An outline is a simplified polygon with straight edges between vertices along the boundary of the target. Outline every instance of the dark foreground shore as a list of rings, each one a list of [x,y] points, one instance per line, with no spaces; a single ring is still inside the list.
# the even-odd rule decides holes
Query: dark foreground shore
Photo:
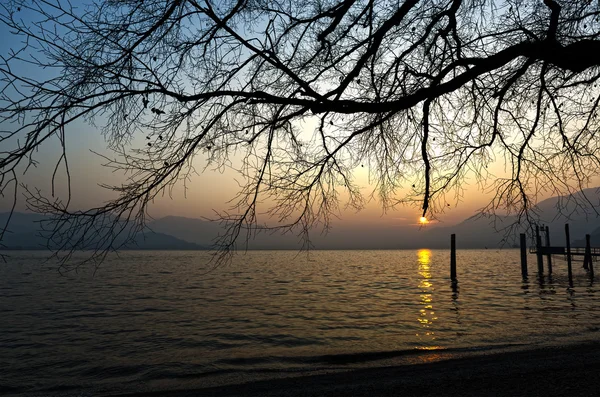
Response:
[[[473,356],[428,363],[364,369],[345,372],[252,382],[241,384],[181,391],[157,392],[143,395],[181,397],[198,396],[404,396],[600,396],[600,343],[575,346]]]

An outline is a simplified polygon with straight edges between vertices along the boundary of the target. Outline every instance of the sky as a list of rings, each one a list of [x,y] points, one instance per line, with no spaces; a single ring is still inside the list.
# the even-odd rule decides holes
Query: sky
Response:
[[[68,129],[67,152],[71,177],[72,197],[72,205],[74,209],[82,209],[102,204],[115,195],[98,185],[105,184],[119,184],[123,177],[102,166],[105,160],[91,151],[109,154],[105,149],[106,144],[100,130],[96,127],[81,123]],[[171,196],[166,195],[155,200],[150,206],[150,214],[156,218],[170,215],[194,218],[213,217],[215,211],[228,210],[229,202],[239,190],[237,181],[240,177],[231,171],[213,171],[209,170],[197,175],[193,174],[185,192],[182,183],[173,191]],[[354,225],[418,225],[421,209],[410,206],[405,206],[384,213],[380,202],[372,199],[359,213],[352,209],[342,212],[336,223]],[[59,156],[59,141],[55,141],[35,155],[39,165],[21,176],[21,181],[31,186],[35,186],[48,193],[51,189],[51,172]],[[474,194],[466,194],[462,201],[454,204],[438,219],[445,223],[456,223],[469,216],[478,208],[486,203],[484,194],[478,192]],[[360,169],[357,177],[366,195],[371,191],[367,178],[368,169]],[[56,185],[61,196],[66,197],[66,180],[63,173],[59,173]],[[10,205],[10,200],[5,199],[0,201],[0,211],[7,211]],[[201,169],[205,159],[200,155],[195,161],[197,169]],[[24,201],[20,199],[18,210],[24,210]]]
[[[115,195],[98,185],[104,184],[119,184],[125,177],[121,174],[115,174],[101,165],[106,161],[91,151],[108,154],[105,141],[100,129],[103,123],[103,119],[97,119],[94,125],[81,121],[76,122],[67,129],[67,152],[71,177],[72,209],[83,209],[100,205]],[[169,195],[156,199],[150,206],[149,212],[152,217],[158,218],[170,215],[194,218],[214,217],[215,211],[222,211],[229,208],[229,202],[239,190],[236,173],[229,171],[223,172],[210,170],[198,175],[193,175],[186,191],[181,184]],[[371,199],[362,211],[357,212],[352,209],[343,211],[335,223],[343,225],[419,226],[420,209],[416,206],[404,206],[384,213],[380,202]],[[19,177],[22,183],[39,188],[48,194],[51,190],[51,174],[60,155],[58,139],[43,146],[35,155],[39,165]],[[471,186],[459,202],[455,202],[439,217],[439,221],[449,224],[458,222],[467,217],[472,215],[475,210],[486,204],[485,195]],[[0,24],[0,35],[6,39],[0,42],[0,54],[8,54],[9,48],[19,48],[20,42],[12,35],[8,34],[6,27]],[[368,168],[358,169],[356,176],[367,197],[372,189],[368,182]],[[67,193],[65,173],[59,172],[55,184],[59,197],[66,198]],[[10,197],[0,198],[0,211],[8,211],[12,203]],[[19,196],[17,210],[24,211],[26,207],[23,197]],[[194,163],[199,171],[205,161],[200,154]],[[41,77],[48,71],[40,70],[31,70],[32,76]],[[145,145],[145,141],[139,141],[134,144]]]
[[[99,205],[113,197],[110,192],[100,187],[100,184],[118,184],[124,179],[123,175],[113,173],[102,166],[104,160],[90,151],[106,153],[106,144],[99,128],[102,124],[103,120],[97,120],[96,126],[80,121],[67,129],[67,150],[72,181],[72,209],[83,209]],[[171,215],[194,218],[213,217],[215,212],[229,209],[228,201],[232,199],[239,190],[235,172],[206,171],[200,175],[193,175],[186,192],[181,185],[169,195],[156,199],[150,206],[150,215],[156,218]],[[371,200],[362,211],[347,210],[341,213],[336,223],[341,225],[396,226],[420,227],[419,220],[421,209],[417,206],[401,207],[384,213],[378,200]],[[438,218],[439,222],[446,224],[457,223],[473,214],[488,202],[491,193],[483,193],[473,180],[471,185],[463,186],[465,193],[458,201],[450,201],[450,205]],[[58,142],[56,141],[43,147],[36,155],[40,165],[21,177],[21,181],[48,193],[51,189],[50,176],[59,155]],[[13,35],[7,34],[5,26],[0,25],[0,35],[6,39],[0,42],[0,53],[6,54],[9,48],[19,46]],[[368,180],[368,168],[356,170],[357,178],[367,196],[370,191]],[[67,195],[64,174],[60,174],[57,185],[63,198]],[[11,202],[8,198],[0,199],[0,211],[9,210]],[[197,169],[201,169],[205,160],[200,154],[195,163]],[[25,204],[20,197],[17,210],[25,210]],[[502,163],[493,166],[501,173]],[[44,71],[34,71],[33,74],[43,75]],[[146,144],[142,141],[135,144]]]

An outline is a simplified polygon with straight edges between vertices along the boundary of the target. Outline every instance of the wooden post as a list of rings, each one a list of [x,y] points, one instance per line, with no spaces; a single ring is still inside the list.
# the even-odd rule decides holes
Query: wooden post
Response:
[[[524,279],[527,278],[527,255],[526,236],[523,232],[520,235],[520,244],[521,262],[521,266],[522,276]]]
[[[539,225],[536,225],[536,251],[538,268],[538,272],[541,276],[543,273],[543,259],[541,251],[541,238],[540,234]]]
[[[590,258],[589,258],[588,254],[588,250],[590,247],[590,235],[588,234],[586,234],[586,245],[585,249],[584,254],[583,268],[587,270],[589,269],[588,263]]]
[[[593,279],[594,275],[594,271],[592,257],[591,250],[590,235],[586,233],[586,256],[588,257],[588,261],[590,273],[590,275]]]
[[[572,261],[571,254],[570,237],[569,224],[565,224],[566,244],[567,266],[568,264],[568,274],[569,284],[572,285]]]
[[[452,281],[456,281],[457,277],[456,276],[456,238],[455,234],[451,234],[451,251],[450,264],[451,268],[450,271],[451,275],[451,279]]]
[[[547,254],[548,273],[551,274],[552,274],[552,260],[550,251],[548,248]],[[545,227],[546,237],[546,247],[549,248],[550,247],[550,243],[549,228],[548,226]]]

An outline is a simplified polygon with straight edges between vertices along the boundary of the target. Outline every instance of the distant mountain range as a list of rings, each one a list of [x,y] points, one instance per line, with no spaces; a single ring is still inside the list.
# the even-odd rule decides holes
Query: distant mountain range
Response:
[[[47,233],[41,230],[39,221],[49,219],[43,215],[38,214],[14,212],[11,217],[8,231],[4,234],[4,238],[0,243],[0,249],[11,250],[43,250],[48,248],[48,244]],[[147,232],[136,235],[135,241],[126,244],[122,249],[155,250],[191,250],[206,249],[202,246],[191,242],[184,241],[170,235],[156,232],[148,230]],[[4,225],[10,213],[0,213],[0,225]],[[117,240],[117,244],[125,241],[121,238],[121,241]]]
[[[440,224],[433,224],[420,228],[414,226],[350,226],[342,227],[336,226],[325,236],[316,231],[310,236],[315,249],[372,249],[449,248],[451,233],[457,234],[457,246],[465,248],[492,248],[509,247],[518,242],[518,232],[525,232],[525,227],[514,230],[512,235],[506,235],[501,230],[515,223],[516,218],[509,216],[499,216],[492,218],[473,216],[455,225],[447,226]],[[595,213],[594,208],[600,212],[600,191],[596,188],[580,191],[573,197],[552,197],[539,203],[536,210],[539,214],[541,223],[550,228],[551,245],[565,245],[564,223],[569,223],[572,246],[578,246],[586,233],[600,233],[600,217]],[[221,230],[220,225],[207,221],[180,217],[168,216],[154,221],[148,225],[152,230],[174,236],[182,240],[196,243],[205,246],[210,246],[214,238]],[[301,245],[295,235],[281,236],[277,234],[260,234],[248,243],[248,249],[298,249]],[[573,198],[587,203],[589,209],[585,210],[578,207]],[[600,246],[600,235],[593,234],[592,241]]]
[[[591,234],[590,232],[590,237],[591,245],[596,247],[600,246],[600,227],[596,228]],[[576,247],[585,247],[586,243],[585,238],[583,238],[573,242],[573,246]]]
[[[600,218],[596,212],[600,212],[600,188],[589,188],[581,191],[571,196],[552,197],[537,204],[536,211],[539,216],[541,224],[550,228],[550,242],[552,246],[564,246],[566,242],[565,231],[565,224],[569,224],[571,242],[573,246],[580,246],[585,245],[584,234],[592,234],[591,241],[600,247]],[[456,233],[457,245],[467,248],[490,248],[509,247],[518,242],[518,233],[525,232],[525,225],[514,231],[512,235],[505,236],[502,229],[514,224],[517,219],[513,216],[500,216],[492,218],[474,216],[452,226],[431,228],[428,233],[427,239],[432,247],[438,247],[435,242],[444,240],[448,241],[443,247],[449,247],[449,234]],[[576,202],[586,203],[587,208],[581,208]]]
[[[311,239],[314,249],[379,249],[448,248],[450,241],[450,234],[456,234],[458,248],[491,248],[510,247],[517,241],[518,233],[525,229],[513,230],[513,234],[508,236],[498,231],[515,223],[516,218],[499,216],[492,219],[474,216],[452,226],[433,224],[420,228],[414,226],[342,226],[341,222],[326,235],[314,230]],[[581,246],[585,244],[584,236],[591,233],[592,245],[600,246],[600,219],[593,209],[600,211],[600,191],[595,188],[582,191],[575,195],[578,200],[586,200],[588,207],[587,211],[578,207],[572,197],[553,197],[538,203],[537,210],[542,223],[550,227],[551,245],[565,245],[564,224],[569,222],[572,246]],[[217,223],[199,219],[171,216],[167,216],[150,222],[146,233],[138,235],[133,243],[127,245],[125,249],[180,250],[197,250],[211,248],[215,239],[222,231],[222,227]],[[27,213],[14,213],[9,227],[10,233],[6,233],[2,242],[3,249],[44,249],[47,243],[39,229],[39,221],[46,219],[43,215]],[[302,246],[299,237],[292,234],[285,235],[265,233],[260,233],[248,241],[247,249],[298,249]],[[0,226],[6,221],[8,213],[0,213]],[[244,250],[246,241],[239,241],[239,247]],[[556,215],[560,213],[569,215]]]

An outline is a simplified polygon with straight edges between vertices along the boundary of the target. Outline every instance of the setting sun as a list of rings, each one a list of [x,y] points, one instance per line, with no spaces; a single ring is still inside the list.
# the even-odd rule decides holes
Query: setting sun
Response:
[[[429,223],[428,222],[427,218],[425,217],[420,217],[419,222],[424,225],[425,224]]]

